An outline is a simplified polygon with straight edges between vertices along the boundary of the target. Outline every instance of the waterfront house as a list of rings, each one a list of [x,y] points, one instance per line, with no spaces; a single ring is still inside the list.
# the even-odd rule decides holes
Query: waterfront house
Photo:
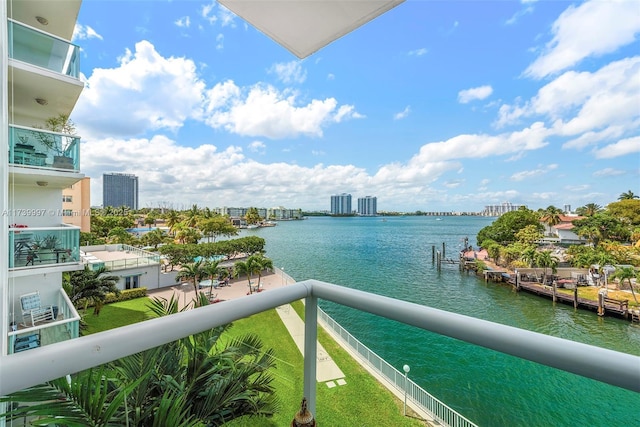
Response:
[[[581,244],[587,241],[572,231],[574,228],[573,221],[582,219],[585,217],[574,215],[559,215],[560,222],[555,225],[550,225],[542,221],[541,222],[544,227],[544,237],[542,241],[544,243],[577,244]]]

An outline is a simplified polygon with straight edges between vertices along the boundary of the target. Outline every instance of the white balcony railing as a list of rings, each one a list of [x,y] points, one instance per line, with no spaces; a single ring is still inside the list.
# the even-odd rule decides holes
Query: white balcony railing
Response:
[[[308,280],[252,296],[228,301],[95,334],[0,358],[0,395],[6,395],[16,391],[146,350],[298,300],[305,298],[304,367],[304,395],[308,400],[309,411],[316,414],[317,302],[320,298],[439,334],[627,389],[640,393],[640,357],[516,328],[416,304],[314,280]]]
[[[64,290],[60,289],[57,300],[53,304],[56,308],[57,319],[53,319],[49,322],[40,324],[36,326],[19,329],[8,332],[8,354],[15,353],[16,341],[22,338],[32,337],[36,337],[37,343],[36,348],[79,337],[79,329],[80,317]],[[46,301],[48,304],[52,301]]]

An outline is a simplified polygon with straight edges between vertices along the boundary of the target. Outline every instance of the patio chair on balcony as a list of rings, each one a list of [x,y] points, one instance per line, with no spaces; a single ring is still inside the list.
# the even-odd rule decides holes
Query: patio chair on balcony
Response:
[[[30,326],[34,326],[39,322],[50,321],[55,319],[53,306],[51,305],[42,306],[41,303],[39,292],[37,291],[31,293],[22,295],[20,298],[22,310],[23,321],[23,325],[28,327]]]

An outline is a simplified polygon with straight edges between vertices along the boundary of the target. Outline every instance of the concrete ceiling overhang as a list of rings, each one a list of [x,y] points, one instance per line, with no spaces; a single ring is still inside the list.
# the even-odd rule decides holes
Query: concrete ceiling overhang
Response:
[[[341,37],[370,21],[406,0],[217,0],[224,6],[284,47],[301,59],[308,56]]]

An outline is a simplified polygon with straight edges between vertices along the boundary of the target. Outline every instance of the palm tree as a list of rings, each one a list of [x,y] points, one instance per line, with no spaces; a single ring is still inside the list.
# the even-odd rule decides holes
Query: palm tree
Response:
[[[181,222],[181,217],[177,211],[173,210],[170,210],[165,216],[166,220],[166,224],[169,229],[169,232],[175,236],[175,228],[177,224]]]
[[[117,287],[119,280],[118,276],[107,274],[108,270],[104,267],[93,269],[86,265],[83,270],[73,271],[68,273],[68,286],[65,286],[65,290],[75,307],[83,301],[85,308],[89,303],[93,303],[94,309],[94,314],[98,315],[108,293],[120,294],[120,290]]]
[[[201,278],[205,276],[202,266],[202,261],[198,261],[193,263],[184,265],[181,268],[181,269],[176,276],[176,282],[179,282],[181,280],[185,280],[193,284],[196,295],[198,294],[198,283]]]
[[[254,254],[246,259],[246,261],[239,261],[234,264],[234,276],[238,277],[242,275],[246,275],[247,277],[249,289],[249,294],[253,293],[253,290],[251,286],[251,276],[259,272],[261,267]]]
[[[639,196],[635,194],[630,190],[629,191],[621,193],[619,197],[618,196],[618,200],[627,200],[640,198],[640,196]]]
[[[580,207],[576,209],[576,213],[579,215],[586,216],[592,216],[602,211],[602,206],[599,205],[595,203],[589,203],[584,206]]]
[[[193,228],[197,226],[198,220],[200,215],[200,211],[196,203],[187,211],[186,225],[191,228]]]
[[[557,225],[562,222],[561,218],[562,210],[554,206],[548,206],[541,214],[541,220],[545,223],[550,227]]]
[[[262,289],[261,288],[261,276],[263,271],[267,269],[273,269],[273,261],[260,253],[251,256],[255,257],[255,261],[258,267],[257,273],[258,275],[258,290]]]
[[[543,267],[544,269],[545,282],[546,282],[547,268],[552,268],[552,274],[555,274],[557,270],[558,261],[552,256],[551,251],[546,250],[544,251],[540,251],[536,253],[536,263],[539,267]]]
[[[219,267],[219,261],[209,261],[204,263],[202,267],[202,273],[206,276],[211,280],[211,285],[209,288],[209,297],[211,297],[211,290],[215,281],[223,271],[226,271],[226,269]]]
[[[218,426],[244,416],[270,417],[278,410],[279,404],[272,385],[273,377],[270,371],[276,366],[273,349],[264,349],[261,340],[251,333],[222,343],[221,336],[231,325],[226,325],[117,360],[97,369],[80,372],[68,379],[63,378],[17,392],[0,400],[5,401],[34,403],[29,405],[19,405],[6,415],[9,420],[39,416],[38,425],[93,426],[176,426],[181,427]],[[150,307],[157,317],[179,312],[177,302],[155,299]]]
[[[159,229],[155,229],[148,232],[142,236],[140,240],[145,244],[149,246],[153,246],[157,251],[158,246],[162,243],[167,243],[172,240],[170,237],[166,236],[163,230]]]
[[[535,270],[536,264],[536,260],[537,252],[535,248],[536,247],[531,246],[526,249],[523,252],[520,259],[527,264],[530,268],[534,268],[534,273],[537,277],[537,271]]]
[[[638,301],[634,290],[634,286],[631,280],[634,278],[638,279],[638,274],[633,267],[618,267],[614,273],[609,277],[616,278],[620,280],[621,285],[623,285],[625,280],[628,280],[631,291],[635,302],[638,303]]]

